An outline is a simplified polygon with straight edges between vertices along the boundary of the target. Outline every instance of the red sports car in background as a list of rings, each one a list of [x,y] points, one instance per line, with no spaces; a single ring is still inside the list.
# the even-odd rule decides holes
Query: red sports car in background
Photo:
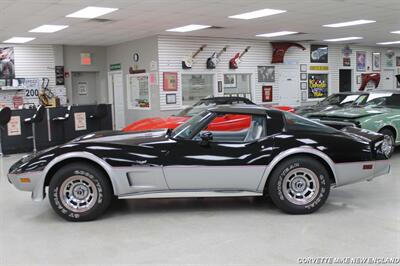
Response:
[[[219,105],[230,105],[237,104],[254,105],[256,104],[244,97],[214,97],[210,98],[204,98],[192,106],[186,108],[176,115],[170,116],[165,118],[159,117],[154,117],[142,119],[132,123],[123,129],[123,131],[140,131],[153,130],[165,128],[170,129],[174,129],[189,119],[193,116],[202,112],[209,108]],[[227,116],[227,115],[217,119],[209,125],[209,130],[219,131],[232,130],[241,130],[249,127],[251,121],[248,116],[236,115]],[[281,106],[272,106],[273,108],[277,108],[286,111],[290,111],[291,107]]]

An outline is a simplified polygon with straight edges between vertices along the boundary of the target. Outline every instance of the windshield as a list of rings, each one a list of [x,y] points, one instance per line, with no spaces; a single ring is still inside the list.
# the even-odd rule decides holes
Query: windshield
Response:
[[[379,92],[381,93],[372,93],[364,95],[360,95],[354,102],[353,105],[356,106],[386,106],[391,105],[392,99],[396,98],[397,99],[398,97],[392,93],[383,93]]]
[[[332,105],[342,106],[351,104],[354,100],[358,98],[359,95],[338,94],[337,94],[334,94],[321,101],[320,104],[321,105],[325,106]]]
[[[194,116],[190,119],[176,128],[172,131],[170,136],[173,138],[182,139],[191,139],[196,133],[202,129],[205,123],[210,119],[213,114],[210,112],[205,111],[195,116]]]

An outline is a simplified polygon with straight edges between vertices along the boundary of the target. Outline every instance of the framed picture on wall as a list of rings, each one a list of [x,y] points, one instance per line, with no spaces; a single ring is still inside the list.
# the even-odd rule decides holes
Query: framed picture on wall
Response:
[[[218,81],[218,93],[222,93],[223,91],[223,86],[222,81]]]
[[[372,70],[375,71],[380,71],[381,69],[381,53],[377,52],[373,52],[372,55]]]
[[[397,56],[396,59],[396,66],[399,67],[400,67],[400,56]]]
[[[308,74],[308,99],[315,99],[324,98],[328,96],[328,74],[318,73],[320,74]]]
[[[237,84],[236,79],[236,74],[224,74],[224,87],[227,88],[236,88]]]
[[[273,98],[273,87],[269,85],[267,86],[262,86],[262,102],[272,102]]]
[[[178,77],[178,73],[176,72],[164,72],[163,75],[163,90],[166,91],[177,91]]]
[[[302,81],[306,81],[307,79],[307,73],[301,73],[300,76],[300,80]]]
[[[175,104],[177,103],[176,98],[176,94],[166,94],[166,104]]]
[[[351,61],[350,57],[343,57],[343,66],[350,67],[351,65]]]
[[[357,84],[361,84],[361,75],[357,75],[356,78],[356,82]]]
[[[307,91],[302,91],[301,94],[301,100],[302,102],[306,102],[307,100]]]
[[[326,45],[313,45],[313,43],[310,47],[310,62],[313,63],[328,63],[328,46]]]
[[[307,90],[307,82],[301,82],[300,85],[301,90]]]
[[[300,72],[307,72],[307,64],[300,64]]]
[[[357,51],[356,54],[356,70],[359,72],[365,72],[366,70],[366,52],[362,51]]]
[[[257,67],[258,73],[258,82],[260,83],[271,82],[269,83],[275,82],[275,66],[259,66]]]

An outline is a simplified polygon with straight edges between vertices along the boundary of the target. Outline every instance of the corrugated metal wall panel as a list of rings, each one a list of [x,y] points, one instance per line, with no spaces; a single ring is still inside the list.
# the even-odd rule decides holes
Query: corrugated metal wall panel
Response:
[[[272,47],[268,41],[258,40],[229,39],[221,38],[189,37],[171,36],[159,36],[158,43],[159,70],[161,75],[159,80],[160,88],[160,110],[169,110],[182,108],[182,100],[181,85],[178,81],[177,101],[176,105],[165,104],[165,96],[166,92],[163,91],[163,85],[162,72],[178,72],[178,79],[180,82],[180,74],[185,73],[202,73],[207,74],[212,73],[216,75],[217,81],[223,80],[223,73],[247,73],[252,74],[253,84],[255,84],[252,94],[252,100],[258,103],[262,103],[262,85],[273,85],[273,104],[279,104],[280,96],[286,89],[279,86],[279,75],[286,67],[286,65],[292,65],[307,64],[308,69],[308,73],[329,73],[329,93],[333,93],[339,91],[339,69],[353,69],[353,90],[357,90],[359,86],[356,82],[356,76],[362,73],[356,71],[356,51],[365,51],[367,55],[367,66],[371,66],[372,56],[372,52],[381,52],[382,58],[382,69],[396,69],[396,67],[385,67],[385,53],[388,48],[384,47],[373,47],[349,46],[354,51],[351,55],[351,67],[343,67],[343,57],[342,50],[345,45],[335,44],[328,44],[329,50],[328,64],[310,64],[310,43],[300,43],[307,49],[303,51],[295,47],[288,50],[285,55],[285,64],[275,64],[276,78],[274,83],[257,83],[257,66],[271,65],[272,53]],[[210,70],[206,69],[206,59],[211,56],[214,51],[219,52],[225,45],[229,45],[227,52],[220,57],[221,60],[216,69]],[[182,59],[194,52],[204,43],[208,46],[195,58],[195,62],[191,70],[182,70],[181,63]],[[251,46],[250,50],[243,58],[238,70],[230,70],[228,66],[229,60],[238,52],[242,52],[247,46]],[[310,65],[325,65],[329,67],[329,71],[309,71]],[[400,56],[400,50],[396,50],[396,54]],[[299,91],[300,89],[300,76],[299,78]]]

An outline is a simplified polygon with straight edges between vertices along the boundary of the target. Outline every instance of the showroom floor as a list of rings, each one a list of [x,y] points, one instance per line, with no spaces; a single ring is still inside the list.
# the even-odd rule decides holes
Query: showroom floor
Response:
[[[297,264],[298,258],[322,256],[337,257],[400,257],[400,176],[400,150],[392,158],[392,174],[371,181],[333,190],[325,206],[314,215],[294,216],[281,213],[271,203],[251,198],[219,199],[147,200],[126,200],[117,202],[111,211],[98,221],[83,223],[73,223],[64,221],[53,212],[47,200],[39,203],[33,203],[28,193],[18,191],[6,181],[5,173],[12,162],[16,161],[21,155],[6,157],[2,162],[2,174],[0,182],[0,265],[51,265],[55,264],[70,265],[118,265],[123,264],[127,265],[204,264],[262,265],[275,263],[288,264]]]

